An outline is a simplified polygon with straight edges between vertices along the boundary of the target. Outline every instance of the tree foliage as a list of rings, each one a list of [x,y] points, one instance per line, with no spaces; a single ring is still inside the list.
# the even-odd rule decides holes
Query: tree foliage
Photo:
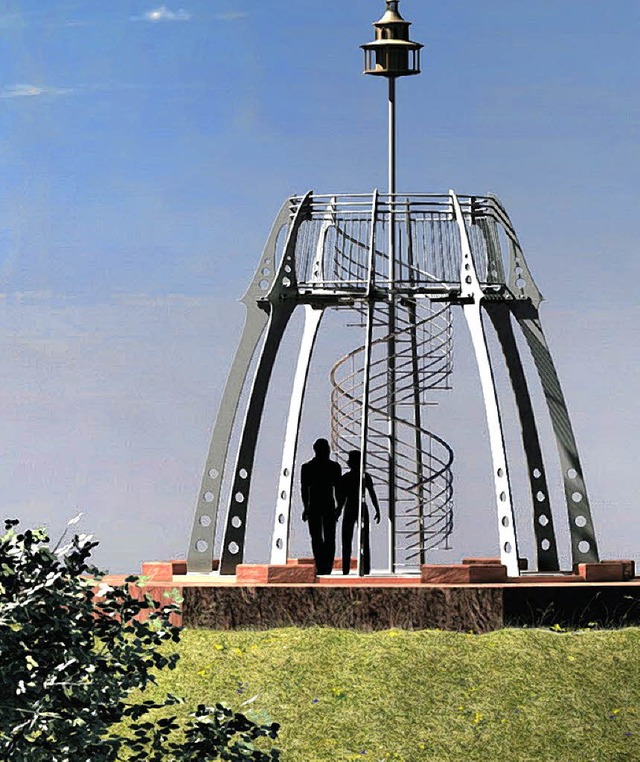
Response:
[[[128,577],[125,585],[115,588],[100,582],[103,574],[88,561],[96,542],[86,535],[77,535],[65,547],[52,549],[44,529],[17,531],[17,520],[7,520],[0,542],[0,759],[34,762],[106,762],[123,759],[150,762],[181,762],[219,759],[270,762],[280,759],[277,749],[265,750],[253,743],[262,737],[277,738],[278,724],[261,725],[219,704],[213,707],[200,705],[187,718],[174,716],[155,719],[153,711],[182,703],[181,699],[169,693],[162,701],[130,701],[131,693],[156,682],[155,671],[175,668],[179,655],[161,647],[168,642],[179,642],[180,628],[171,624],[168,617],[179,609],[175,602],[162,606],[147,596],[140,600],[130,596],[128,584],[136,583],[137,577]],[[149,612],[145,622],[136,618],[142,612]]]

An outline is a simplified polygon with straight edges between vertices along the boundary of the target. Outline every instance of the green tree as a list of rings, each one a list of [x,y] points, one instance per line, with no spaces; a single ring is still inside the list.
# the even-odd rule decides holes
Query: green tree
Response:
[[[7,520],[0,542],[0,759],[30,762],[105,762],[122,759],[150,762],[181,762],[220,759],[271,762],[280,758],[278,749],[264,750],[253,743],[262,737],[277,738],[278,724],[260,725],[222,705],[197,707],[188,717],[153,719],[153,711],[181,703],[182,699],[169,694],[161,701],[129,701],[132,692],[156,682],[155,671],[174,668],[180,655],[161,648],[166,642],[179,642],[180,628],[170,624],[169,616],[180,609],[175,602],[162,606],[147,596],[139,601],[130,595],[128,585],[137,582],[137,577],[128,577],[124,586],[114,587],[99,582],[104,575],[87,561],[97,543],[85,535],[77,535],[64,547],[51,548],[44,529],[17,531],[18,520]],[[143,612],[149,613],[145,622],[136,617]]]

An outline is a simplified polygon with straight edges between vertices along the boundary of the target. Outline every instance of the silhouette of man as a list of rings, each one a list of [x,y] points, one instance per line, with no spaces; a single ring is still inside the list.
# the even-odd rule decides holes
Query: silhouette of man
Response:
[[[336,509],[337,486],[341,476],[341,467],[337,462],[330,460],[330,448],[327,440],[322,438],[315,441],[313,447],[316,457],[301,466],[301,490],[304,509],[302,516],[303,521],[308,521],[313,553],[318,574],[331,574],[335,557]]]
[[[351,553],[354,530],[358,520],[358,504],[360,497],[361,465],[361,453],[356,450],[348,452],[348,465],[350,470],[341,476],[338,488],[339,499],[336,520],[344,507],[344,513],[342,521],[342,570],[344,575],[348,575],[350,570]],[[377,525],[380,521],[380,513],[378,501],[370,475],[365,472],[363,484],[364,488],[362,498],[362,521],[361,536],[362,558],[361,572],[365,575],[370,574],[369,514],[365,500],[365,492],[368,492],[375,511],[374,520]]]

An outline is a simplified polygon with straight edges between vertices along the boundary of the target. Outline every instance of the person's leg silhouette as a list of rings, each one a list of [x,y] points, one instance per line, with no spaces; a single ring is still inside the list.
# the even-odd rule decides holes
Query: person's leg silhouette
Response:
[[[333,570],[333,566],[335,557],[335,545],[336,523],[335,515],[333,511],[325,513],[322,520],[323,524],[323,561],[322,565],[323,571],[318,572],[322,574],[331,574]]]
[[[357,515],[353,515],[346,512],[343,514],[342,525],[342,567],[343,575],[348,575],[350,571],[351,561],[351,554],[354,530],[357,520]]]
[[[323,530],[323,518],[321,514],[315,513],[309,513],[308,520],[309,530],[311,537],[312,550],[315,562],[316,569],[316,573],[321,574],[326,573],[323,571],[325,564],[325,552]]]
[[[362,550],[362,575],[369,575],[371,567],[370,554],[369,531],[369,517],[367,508],[363,505],[362,514],[362,530],[361,534]]]

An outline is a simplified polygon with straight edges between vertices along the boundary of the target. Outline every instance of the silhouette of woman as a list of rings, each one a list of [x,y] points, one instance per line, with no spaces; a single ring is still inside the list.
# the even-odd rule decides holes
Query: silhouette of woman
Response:
[[[342,524],[342,569],[344,575],[348,575],[350,570],[351,553],[354,530],[358,520],[358,504],[360,497],[361,467],[361,454],[358,450],[349,451],[347,461],[350,470],[340,477],[337,490],[338,498],[337,519],[344,508]],[[363,575],[370,574],[369,515],[367,505],[364,498],[366,491],[369,495],[375,511],[374,520],[377,525],[380,521],[380,509],[371,478],[365,471],[363,479],[362,519],[361,538],[362,560],[361,569]]]

